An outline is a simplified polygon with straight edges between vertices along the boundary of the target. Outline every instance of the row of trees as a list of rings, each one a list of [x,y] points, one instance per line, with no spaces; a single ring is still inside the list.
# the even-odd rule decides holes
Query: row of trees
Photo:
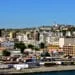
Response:
[[[39,48],[34,46],[35,45],[29,44],[27,47],[24,43],[20,42],[19,43],[15,43],[14,48],[19,48],[21,51],[22,54],[24,51],[24,49],[29,48],[34,49],[35,47],[35,50],[39,50],[40,48],[43,49],[45,48],[45,44],[44,43],[40,43],[39,46]],[[10,56],[12,54],[7,50],[5,50],[2,52],[3,56]],[[47,56],[50,56],[50,54],[46,51],[42,53],[41,56],[43,57]]]
[[[30,43],[27,47],[23,42],[18,42],[20,43],[15,43],[14,48],[19,48],[21,51],[22,54],[24,51],[24,49],[29,48],[31,48],[33,51],[33,49],[38,50],[40,50],[40,48],[43,49],[44,49],[45,45],[44,43],[40,43],[39,46],[39,48],[33,45],[31,44]],[[11,54],[8,50],[4,50],[2,53],[3,56],[10,56]]]
[[[3,50],[2,55],[5,56],[10,56],[11,54],[9,51],[5,50]]]
[[[22,54],[24,51],[24,49],[29,48],[31,48],[33,51],[33,49],[38,50],[40,50],[41,47],[42,50],[45,46],[45,44],[44,43],[40,43],[39,46],[39,47],[33,46],[35,45],[30,44],[27,46],[22,42],[18,42],[20,43],[15,43],[14,48],[19,48],[21,51]]]
[[[24,43],[20,42],[19,43],[15,43],[14,48],[19,48],[21,51],[22,54],[25,48],[26,50],[26,45]]]

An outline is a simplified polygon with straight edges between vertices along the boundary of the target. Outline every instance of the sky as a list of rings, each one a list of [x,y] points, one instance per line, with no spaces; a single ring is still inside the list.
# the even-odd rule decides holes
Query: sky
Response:
[[[75,0],[0,0],[0,28],[24,28],[29,27],[27,28],[32,27],[36,27],[45,25],[46,26],[53,25],[54,23],[63,24],[71,24],[75,25]]]

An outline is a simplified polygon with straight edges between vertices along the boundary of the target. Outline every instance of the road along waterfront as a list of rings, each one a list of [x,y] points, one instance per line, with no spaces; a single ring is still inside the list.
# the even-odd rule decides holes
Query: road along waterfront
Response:
[[[72,66],[68,65],[66,66],[58,66],[46,67],[42,66],[44,67],[32,68],[24,69],[20,70],[10,69],[0,69],[0,74],[6,74],[4,75],[9,74],[21,74],[25,73],[23,74],[34,73],[38,73],[49,72],[62,71],[75,70],[75,66],[74,65]]]

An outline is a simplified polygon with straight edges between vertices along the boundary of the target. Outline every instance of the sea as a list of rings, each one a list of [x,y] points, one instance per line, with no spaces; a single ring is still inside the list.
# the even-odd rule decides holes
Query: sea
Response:
[[[49,72],[37,73],[33,73],[27,74],[29,73],[25,74],[18,74],[19,75],[75,75],[75,70],[70,70],[72,71],[61,71]],[[17,75],[17,74],[13,74],[16,75]]]

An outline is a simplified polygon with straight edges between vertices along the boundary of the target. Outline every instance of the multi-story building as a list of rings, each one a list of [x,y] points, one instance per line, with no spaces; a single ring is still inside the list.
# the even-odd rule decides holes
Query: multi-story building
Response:
[[[5,47],[7,49],[14,49],[14,42],[12,41],[3,41],[5,42],[1,42],[1,47]]]
[[[65,55],[67,55],[74,56],[75,58],[75,46],[63,46],[63,50]]]
[[[75,38],[59,38],[59,45],[60,47],[67,46],[71,46],[75,45]]]
[[[66,31],[66,36],[71,37],[72,36],[71,31]]]
[[[25,43],[26,44],[33,44],[33,46],[36,42],[36,46],[38,44],[39,40],[39,32],[35,31],[36,32],[32,31],[28,31],[25,33],[18,33],[16,37],[18,40],[19,41],[21,41]]]
[[[48,47],[47,48],[50,53],[53,52],[63,52],[63,48],[60,48],[59,45],[48,45]]]
[[[36,44],[37,43],[38,44],[42,42],[44,42],[47,46],[49,44],[56,45],[60,45],[58,46],[63,47],[65,45],[74,45],[74,38],[65,38],[65,36],[69,36],[72,36],[70,30],[67,29],[70,29],[71,26],[69,26],[58,24],[53,25],[55,26],[44,26],[37,28],[32,28],[28,29],[29,28],[25,29],[21,30],[23,29],[19,30],[21,29],[17,30],[20,31],[16,33],[17,29],[16,31],[11,29],[12,30],[5,30],[6,33],[4,34],[8,36],[4,36],[10,38],[11,41],[11,38],[16,38],[19,40],[17,41],[22,41],[27,44]],[[64,37],[63,33],[65,33],[62,31],[66,31],[65,35]],[[73,34],[75,34],[74,31]]]
[[[48,51],[51,52],[58,51],[59,50],[59,46],[57,45],[48,45]]]
[[[9,34],[9,38],[12,39],[16,38],[16,32],[12,32],[12,30]]]

